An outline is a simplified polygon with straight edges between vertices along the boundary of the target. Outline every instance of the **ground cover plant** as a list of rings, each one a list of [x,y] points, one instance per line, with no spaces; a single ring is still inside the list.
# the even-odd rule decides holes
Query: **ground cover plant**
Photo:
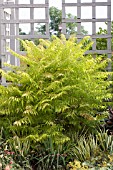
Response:
[[[72,153],[76,155],[72,157],[74,157],[76,158],[73,162],[69,162],[68,167],[70,167],[71,170],[82,170],[86,169],[93,170],[112,170],[113,168],[113,136],[108,136],[107,133],[100,132],[95,135],[97,136],[91,135],[86,139],[84,136],[81,136],[77,143],[72,147]]]
[[[3,138],[3,135],[1,130],[0,137],[0,170],[23,170],[25,169],[30,170],[33,168],[30,165],[30,145],[28,141],[22,141],[16,136],[11,140],[9,141]]]
[[[111,73],[106,71],[106,67],[110,59],[104,59],[100,56],[94,57],[90,54],[85,56],[85,52],[92,46],[92,42],[89,41],[90,37],[86,37],[78,43],[75,37],[73,36],[66,40],[65,36],[61,34],[61,40],[54,35],[50,41],[40,39],[40,43],[37,47],[32,41],[21,41],[26,51],[26,56],[20,55],[11,50],[10,50],[13,55],[20,58],[22,65],[19,67],[8,65],[10,67],[10,71],[6,72],[1,69],[1,74],[5,77],[8,83],[7,87],[0,86],[0,127],[4,127],[4,137],[10,142],[16,135],[21,141],[28,140],[30,143],[30,150],[34,156],[30,162],[36,164],[36,169],[39,164],[42,169],[53,168],[51,169],[65,168],[68,161],[73,161],[74,157],[69,153],[69,148],[72,148],[72,144],[77,142],[73,142],[73,136],[78,132],[78,140],[81,133],[85,133],[87,138],[91,134],[97,131],[96,129],[99,124],[99,120],[97,117],[97,110],[106,108],[107,103],[103,101],[109,99],[112,97],[109,89],[111,82],[106,80]],[[45,143],[49,140],[52,141],[45,148]],[[53,145],[52,149],[48,151],[48,147]],[[63,145],[65,149],[61,149]]]

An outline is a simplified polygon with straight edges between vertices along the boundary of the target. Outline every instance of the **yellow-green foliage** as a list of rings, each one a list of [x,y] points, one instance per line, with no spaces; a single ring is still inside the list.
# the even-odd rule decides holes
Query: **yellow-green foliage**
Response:
[[[99,156],[95,158],[91,158],[93,159],[89,162],[90,161],[81,162],[77,160],[74,160],[74,162],[68,162],[70,163],[66,166],[69,168],[71,169],[69,170],[113,170],[113,161],[112,163],[113,159],[113,155],[112,154],[110,155],[106,156],[108,155],[103,156],[105,157]]]
[[[113,136],[108,136],[107,133],[99,132],[101,133],[97,133],[94,137],[94,135],[89,135],[87,139],[83,136],[81,136],[78,140],[78,141],[71,149],[74,161],[73,162],[69,162],[67,166],[70,167],[70,170],[83,170],[87,169],[92,170],[112,170],[113,168]]]
[[[92,41],[84,47],[85,42],[89,41],[89,37],[85,37],[82,41],[77,44],[74,37],[72,37],[67,41],[62,34],[61,39],[54,37],[52,41],[46,41],[41,39],[38,46],[34,45],[32,41],[22,41],[23,45],[26,50],[26,56],[19,55],[12,51],[10,52],[14,55],[20,58],[21,62],[25,64],[19,67],[8,66],[11,67],[11,71],[5,72],[1,70],[3,76],[10,82],[7,88],[0,85],[0,111],[1,119],[5,120],[1,127],[5,122],[5,126],[13,133],[11,134],[16,134],[21,137],[25,137],[30,138],[34,140],[40,141],[50,136],[54,139],[56,143],[63,142],[69,140],[68,135],[71,132],[81,130],[83,126],[88,127],[93,127],[95,121],[93,116],[94,112],[94,108],[103,107],[102,99],[111,97],[107,90],[106,90],[110,83],[109,81],[105,81],[109,73],[108,74],[105,70],[108,60],[102,60],[101,57],[94,58],[90,55],[85,56],[84,53],[92,46]]]

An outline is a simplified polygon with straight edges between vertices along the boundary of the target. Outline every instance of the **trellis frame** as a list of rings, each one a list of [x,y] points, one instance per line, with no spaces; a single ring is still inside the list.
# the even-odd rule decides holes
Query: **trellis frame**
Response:
[[[4,0],[0,0],[0,52],[1,66],[3,69],[7,69],[4,65],[3,63],[7,61],[6,57],[9,53],[6,49],[6,40],[9,39],[10,41],[10,48],[15,51],[19,53],[25,53],[20,51],[19,43],[18,38],[23,39],[30,39],[30,40],[42,38],[45,39],[49,39],[49,0],[45,0],[45,4],[33,4],[34,0],[30,0],[30,4],[21,4],[20,5],[19,0],[15,0],[15,3],[10,1],[4,2]],[[45,23],[46,27],[46,34],[44,35],[39,35],[34,34],[34,23]],[[28,35],[19,35],[19,24],[23,24],[24,23],[29,23],[30,25],[30,34]],[[30,10],[30,19],[19,19],[19,9],[21,8],[29,8]],[[34,19],[34,9],[36,8],[44,8],[45,10],[45,19]],[[18,66],[20,65],[19,59],[11,55],[10,54],[10,64]],[[11,13],[10,20],[7,20],[4,16],[4,9],[8,9],[7,8],[11,9]],[[5,30],[6,23],[10,25],[10,35],[6,35],[4,30]],[[4,82],[6,81],[2,79],[2,84],[6,83]]]
[[[45,4],[33,4],[33,0],[30,0],[30,4],[18,4],[19,0],[15,0],[15,3],[13,3],[9,1],[8,3],[4,3],[3,0],[0,0],[0,13],[1,11],[0,19],[0,23],[1,27],[0,32],[0,40],[10,39],[11,41],[11,47],[14,49],[15,46],[13,40],[18,39],[16,38],[25,39],[31,39],[40,38],[49,39],[49,4],[48,0],[45,0]],[[34,32],[34,23],[45,23],[46,25],[46,35],[35,35]],[[19,35],[19,24],[23,24],[21,23],[29,23],[30,25],[30,35]],[[19,19],[19,8],[30,8],[30,19]],[[34,19],[34,8],[45,8],[45,19]],[[5,19],[3,15],[5,7],[6,8],[10,8],[11,10],[11,16],[10,20]],[[4,35],[3,32],[4,30],[2,26],[6,24],[10,24],[10,35]],[[16,51],[19,51],[18,44],[16,44]],[[2,51],[0,47],[0,49],[0,54]]]
[[[107,54],[110,59],[111,55],[111,0],[107,0],[107,2],[96,2],[96,0],[92,0],[92,2],[86,2],[82,3],[81,0],[77,0],[77,3],[65,3],[65,0],[62,0],[62,31],[67,37],[67,39],[69,35],[66,34],[66,23],[72,23],[76,22],[77,24],[77,35],[78,40],[82,39],[85,35],[81,35],[81,23],[84,22],[91,22],[92,24],[92,35],[89,36],[91,36],[94,43],[91,51],[89,51],[86,53],[92,52],[90,53]],[[96,22],[107,22],[107,34],[100,35],[96,34]],[[81,19],[81,7],[87,7],[85,6],[89,7],[88,6],[92,7],[92,18],[90,19]],[[101,18],[97,19],[96,16],[96,7],[98,6],[106,6],[107,8],[107,18]],[[67,19],[66,16],[66,7],[77,7],[77,19]],[[96,47],[96,39],[98,38],[106,38],[107,40],[107,49],[105,50],[97,50]]]
[[[4,4],[4,0],[0,0],[0,50],[1,66],[3,69],[7,69],[3,64],[6,60],[6,56],[9,54],[7,50],[2,47],[5,47],[6,40],[9,39],[10,41],[10,48],[15,51],[19,53],[23,53],[24,52],[20,52],[19,43],[20,42],[16,39],[18,38],[23,39],[30,39],[32,40],[38,38],[48,39],[50,38],[49,29],[49,0],[45,0],[45,4],[34,4],[34,0],[30,0],[30,4],[19,4],[19,0],[15,0],[15,3],[10,1],[5,3]],[[83,22],[87,22],[85,23],[91,22],[92,24],[92,35],[89,36],[91,36],[94,43],[91,51],[86,52],[89,53],[107,54],[109,59],[110,57],[111,59],[111,0],[107,0],[107,2],[96,2],[96,0],[92,0],[92,2],[88,2],[82,3],[81,0],[77,0],[77,3],[66,3],[65,0],[62,0],[62,33],[69,37],[66,32],[66,23],[72,22],[71,23],[77,22],[77,35],[78,41],[84,37],[85,36],[81,34],[81,23]],[[45,23],[46,27],[46,34],[44,35],[35,35],[34,32],[34,24],[36,23]],[[87,6],[91,6],[92,8],[92,18],[90,19],[81,19],[81,9],[82,5],[83,7]],[[96,22],[107,22],[107,34],[101,35],[96,34]],[[68,6],[77,7],[77,19],[67,19],[66,16],[66,7],[70,7]],[[101,18],[97,19],[96,16],[96,7],[98,6],[106,6],[107,8],[107,18]],[[19,35],[19,24],[23,24],[21,23],[29,23],[30,25],[30,35]],[[98,38],[106,38],[107,40],[107,49],[105,50],[97,50],[96,47],[96,39]],[[29,8],[30,10],[30,19],[19,19],[19,9],[21,8]],[[45,10],[45,19],[34,19],[34,9],[36,8],[44,8]],[[6,8],[10,8],[11,10],[11,15],[10,20],[7,20],[4,16],[4,9]],[[10,64],[17,65],[17,66],[20,64],[19,59],[15,58],[14,56],[10,55]],[[10,35],[5,35],[5,28],[6,24],[10,24]],[[6,81],[2,79],[2,83],[3,85]],[[111,67],[109,67],[110,71]]]

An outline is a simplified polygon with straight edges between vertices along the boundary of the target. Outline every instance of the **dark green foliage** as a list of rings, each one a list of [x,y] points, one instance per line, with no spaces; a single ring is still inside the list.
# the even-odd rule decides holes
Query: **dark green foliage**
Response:
[[[20,51],[25,51],[25,47],[24,49],[22,42],[20,40]],[[23,33],[21,28],[19,28],[19,35],[26,35],[26,33],[24,31]]]
[[[55,7],[50,7],[49,11],[50,19],[51,23],[50,21],[50,29],[56,31],[60,30],[59,29],[59,25],[61,24],[62,18],[62,11],[58,9]]]
[[[97,50],[106,50],[107,48],[107,39],[103,38],[97,38]],[[111,45],[112,51],[113,49],[113,20],[111,23],[111,37],[112,35]],[[98,34],[107,34],[107,30],[106,29],[102,29],[100,26]],[[106,25],[108,24],[106,23],[105,23]]]
[[[41,145],[40,147],[38,144],[38,148],[35,143],[35,147],[36,146],[33,151],[32,154],[32,158],[33,158],[31,162],[34,166],[32,166],[36,169],[52,170],[54,169],[58,170],[62,170],[66,169],[66,167],[69,161],[69,157],[68,152],[70,148],[69,149],[69,145],[68,143],[56,145],[54,144],[51,138],[48,138],[48,139],[44,141]]]

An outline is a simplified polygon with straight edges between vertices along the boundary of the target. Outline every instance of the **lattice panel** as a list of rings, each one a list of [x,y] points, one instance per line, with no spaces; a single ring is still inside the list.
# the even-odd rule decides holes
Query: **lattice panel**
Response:
[[[25,54],[23,53],[25,52],[20,52],[20,44],[17,38],[24,39],[32,40],[41,38],[45,39],[49,39],[49,0],[25,0],[21,1],[22,3],[18,2],[21,0],[7,1],[9,0],[0,0],[0,50],[1,66],[2,68],[7,70],[3,63],[6,62],[18,66],[20,65],[20,60],[15,57],[9,54],[10,53],[6,50],[6,46],[10,47],[13,50],[17,52]],[[30,28],[30,30],[28,34],[26,35],[19,35],[19,32],[20,24],[29,24]],[[42,36],[42,34],[36,34],[35,27],[36,23],[37,25],[39,23],[43,23],[45,26],[45,32]],[[43,9],[45,16],[43,19],[37,18],[34,14],[35,10],[39,10],[37,9]],[[21,20],[20,15],[21,9],[25,9],[21,15],[22,17],[22,19]],[[6,81],[2,79],[2,84],[6,83],[4,82]],[[29,14],[27,14],[26,13],[27,9],[29,10]],[[28,15],[30,14],[29,18],[26,19],[26,16]],[[25,1],[25,5],[24,3]]]
[[[10,53],[6,50],[6,46],[8,46],[19,53],[25,54],[24,52],[20,52],[19,42],[16,38],[32,40],[41,38],[45,39],[49,39],[50,38],[49,27],[49,0],[16,0],[12,1],[4,0],[0,0],[0,49],[1,67],[5,69],[6,69],[3,64],[5,62],[18,66],[20,65],[20,60],[9,54]],[[76,35],[78,39],[78,41],[82,39],[85,35],[82,32],[83,24],[89,26],[91,29],[91,33],[87,33],[92,37],[92,39],[94,42],[92,49],[86,53],[90,53],[107,54],[108,58],[112,57],[111,56],[111,0],[61,0],[62,6],[62,33],[66,35],[67,39],[69,36],[69,32],[67,32],[67,26],[66,28],[67,23],[75,23],[77,27],[76,31]],[[101,28],[101,23],[104,23],[107,22],[107,27],[106,25],[107,32],[106,34],[102,34],[98,35],[97,32],[97,26],[99,23]],[[29,24],[29,33],[26,35],[19,35],[19,27],[23,24]],[[107,45],[107,49],[97,49],[97,38],[102,39],[106,39]],[[38,24],[44,24],[45,26],[45,31],[43,35],[41,34],[37,34],[35,31],[35,25]],[[74,16],[75,14],[76,18],[70,18],[70,20],[67,16],[67,8],[69,8],[71,14],[71,10],[74,6],[75,10]],[[39,10],[37,9],[43,9],[45,17],[41,19],[37,16],[35,16],[35,11]],[[98,16],[98,12],[100,8],[101,6],[103,9],[101,17]],[[21,19],[19,14],[24,8],[24,11]],[[7,16],[7,12],[3,12],[9,10],[9,16]],[[4,84],[5,80],[2,79],[2,83]],[[29,18],[27,12],[27,11],[28,9],[29,11]],[[88,10],[89,16],[87,13]],[[27,4],[25,3],[28,2]]]
[[[105,0],[100,0],[100,3],[99,0],[90,0],[90,2],[86,0],[62,0],[62,31],[67,37],[68,39],[69,35],[67,32],[66,25],[68,23],[76,23],[77,27],[77,36],[78,40],[82,39],[85,35],[83,35],[81,31],[82,27],[82,23],[89,25],[89,26],[91,29],[91,33],[89,34],[94,42],[94,44],[92,50],[87,53],[91,52],[101,54],[108,54],[109,59],[111,56],[111,0],[106,0],[106,3]],[[97,38],[104,39],[108,40],[107,41],[107,49],[102,50],[98,50],[96,46],[96,42]],[[98,35],[96,29],[97,26],[99,23],[101,28],[101,23],[104,23],[107,22],[107,34],[102,34]],[[71,7],[74,7],[75,9],[75,16],[77,16],[76,19],[72,18],[70,18],[70,19],[66,17],[66,9],[69,8],[70,8],[70,14],[71,12]],[[103,15],[104,16],[99,17],[98,15],[98,11],[100,8],[100,7],[107,10],[102,11]],[[88,17],[87,15],[87,13],[91,13],[90,14]],[[86,14],[86,15],[84,15],[83,16],[85,10]],[[86,16],[87,16],[87,18],[85,17]],[[73,2],[70,2],[71,1]]]

